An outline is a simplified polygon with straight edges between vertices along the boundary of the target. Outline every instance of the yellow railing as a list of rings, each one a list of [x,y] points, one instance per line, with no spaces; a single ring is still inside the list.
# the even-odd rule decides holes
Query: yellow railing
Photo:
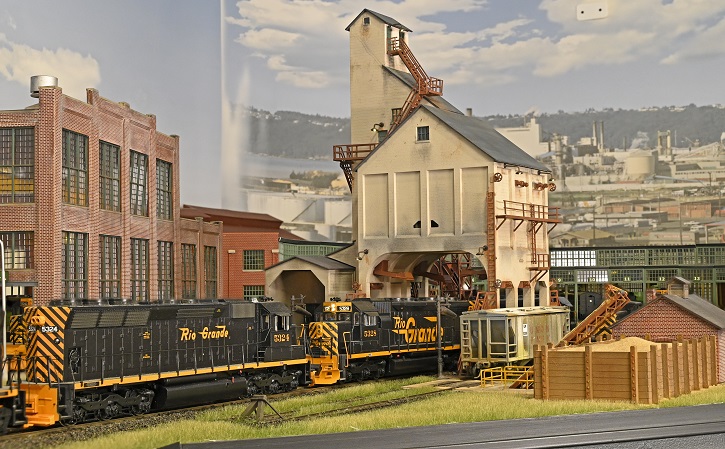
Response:
[[[482,370],[479,375],[482,389],[488,386],[494,386],[498,384],[508,385],[516,382],[520,382],[522,388],[527,389],[533,388],[533,367],[527,366],[503,366],[499,367],[495,367]]]

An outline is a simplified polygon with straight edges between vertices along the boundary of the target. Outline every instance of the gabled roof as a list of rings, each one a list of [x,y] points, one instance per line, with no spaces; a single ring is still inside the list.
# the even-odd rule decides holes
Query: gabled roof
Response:
[[[447,111],[431,106],[421,105],[406,117],[392,133],[396,133],[422,109],[431,113],[454,131],[496,162],[538,170],[547,173],[552,172],[549,168],[507,139],[484,120],[459,113]],[[388,137],[382,142],[353,170],[358,171],[361,166],[365,164],[370,157],[384,147],[389,141]]]
[[[417,88],[417,84],[414,77],[410,73],[398,70],[383,65],[383,69],[398,78],[412,89]],[[458,109],[441,96],[425,96],[424,100],[441,109],[452,112],[461,113]]]
[[[325,256],[295,256],[268,267],[266,270],[289,262],[293,260],[298,259],[310,264],[328,270],[333,270],[348,271],[355,270],[355,267],[338,261]]]
[[[368,9],[363,9],[351,22],[344,30],[348,31],[354,22],[357,21],[360,16],[365,13],[369,13],[388,25],[401,29],[408,32],[413,32],[411,30],[400,23],[396,20],[390,17],[376,12]]]
[[[613,325],[613,327],[617,327],[622,323],[635,316],[641,311],[660,301],[669,301],[693,315],[711,324],[719,329],[725,329],[725,311],[706,300],[696,295],[692,294],[685,298],[676,295],[667,294],[663,295],[658,295],[655,300],[651,301],[646,305],[640,309],[628,315],[624,318]]]

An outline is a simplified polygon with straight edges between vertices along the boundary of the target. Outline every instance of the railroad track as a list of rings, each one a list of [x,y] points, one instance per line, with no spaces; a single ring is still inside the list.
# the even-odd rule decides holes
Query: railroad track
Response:
[[[243,405],[251,402],[248,398],[239,400],[208,404],[175,410],[161,411],[135,416],[125,416],[109,420],[101,420],[67,426],[58,425],[46,428],[37,428],[13,430],[6,435],[0,436],[0,449],[8,448],[17,449],[35,449],[42,447],[53,446],[72,441],[82,441],[113,433],[146,428],[169,422],[184,419],[192,419],[198,413],[222,406]],[[292,391],[278,394],[274,396],[274,401],[299,396],[308,396],[322,394],[340,386],[323,386],[312,388],[299,388]]]

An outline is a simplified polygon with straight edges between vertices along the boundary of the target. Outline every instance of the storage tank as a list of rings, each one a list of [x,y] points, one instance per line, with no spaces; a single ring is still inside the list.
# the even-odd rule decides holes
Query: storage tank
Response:
[[[562,306],[543,306],[539,307],[505,308],[463,312],[461,316],[461,361],[466,372],[473,375],[480,370],[494,365],[523,364],[534,357],[534,345],[557,344],[569,330],[569,308]]]
[[[655,174],[655,170],[657,159],[656,155],[653,151],[643,150],[639,150],[631,153],[629,157],[625,161],[625,174],[631,179],[643,179]]]

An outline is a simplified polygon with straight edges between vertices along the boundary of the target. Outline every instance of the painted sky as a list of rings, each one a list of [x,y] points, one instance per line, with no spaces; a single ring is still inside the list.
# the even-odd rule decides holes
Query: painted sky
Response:
[[[429,74],[444,80],[444,96],[460,109],[471,107],[476,115],[616,108],[725,103],[722,77],[725,70],[725,2],[706,0],[373,0],[367,2],[347,0],[135,0],[113,1],[73,0],[4,0],[0,5],[0,109],[18,109],[34,103],[28,93],[30,76],[40,74],[56,75],[65,94],[84,99],[87,86],[97,88],[102,96],[115,101],[124,101],[143,113],[156,114],[159,132],[181,135],[182,202],[210,206],[221,205],[221,129],[222,91],[231,103],[240,102],[270,111],[289,110],[343,117],[349,116],[348,85],[348,37],[345,28],[364,7],[392,17],[411,29],[410,46]],[[602,20],[577,21],[576,6],[587,3],[605,4],[609,15]]]

